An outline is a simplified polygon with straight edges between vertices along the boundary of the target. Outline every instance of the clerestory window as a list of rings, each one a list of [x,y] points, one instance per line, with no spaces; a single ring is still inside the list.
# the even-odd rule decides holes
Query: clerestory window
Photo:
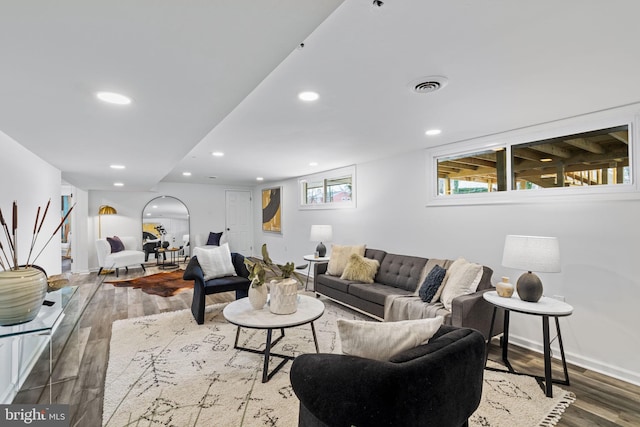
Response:
[[[307,176],[299,179],[300,207],[304,209],[333,208],[355,207],[355,167],[348,167]]]
[[[515,131],[432,149],[427,152],[429,187],[428,199],[430,203],[456,204],[513,201],[521,200],[534,194],[538,196],[550,195],[630,193],[638,190],[634,175],[634,142],[632,125],[638,118],[619,119],[609,118],[600,120],[592,115],[583,117],[575,123],[569,122],[565,128],[569,132],[562,132],[562,126],[554,123],[556,131],[543,124],[530,130]],[[600,123],[606,126],[592,127],[594,123]]]
[[[578,187],[626,184],[631,184],[629,164],[629,125],[616,127],[569,135],[523,144],[514,145],[511,150],[512,189],[517,190],[525,190],[564,187]]]

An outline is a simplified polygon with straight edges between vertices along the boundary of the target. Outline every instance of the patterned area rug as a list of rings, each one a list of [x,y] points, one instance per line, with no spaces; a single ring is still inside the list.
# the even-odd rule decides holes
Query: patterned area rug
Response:
[[[147,425],[170,426],[275,426],[297,427],[298,402],[289,382],[290,361],[266,384],[261,383],[262,355],[232,349],[237,328],[225,321],[222,313],[225,303],[208,306],[204,325],[197,326],[189,310],[185,310],[114,322],[104,396],[103,426]],[[554,386],[554,398],[546,398],[535,380],[528,377],[486,371],[482,403],[469,422],[473,426],[554,426],[566,407],[575,399],[572,395]],[[326,306],[325,313],[315,324],[321,352],[340,353],[336,323],[337,318],[361,318],[324,299]],[[295,355],[315,351],[309,324],[285,330],[286,336],[273,351]],[[263,349],[266,335],[265,331],[242,329],[240,345],[257,349]],[[279,359],[270,361],[270,368],[274,367]]]
[[[193,281],[186,281],[182,279],[184,272],[183,270],[172,270],[174,271],[162,272],[129,280],[115,281],[111,280],[107,282],[117,287],[128,287],[139,288],[144,292],[148,294],[157,295],[164,297],[172,296],[184,290],[193,289]]]

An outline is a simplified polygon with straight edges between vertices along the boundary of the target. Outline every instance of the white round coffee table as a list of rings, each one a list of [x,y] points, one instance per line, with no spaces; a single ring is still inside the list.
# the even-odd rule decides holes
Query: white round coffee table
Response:
[[[538,302],[529,302],[521,300],[515,293],[511,298],[500,297],[495,290],[483,293],[483,298],[494,306],[489,335],[491,337],[498,307],[504,309],[504,331],[502,345],[502,359],[509,372],[515,373],[508,359],[509,325],[510,311],[542,317],[545,377],[530,375],[538,379],[544,380],[546,396],[552,398],[552,383],[570,385],[559,322],[558,318],[571,315],[573,311],[573,307],[565,302],[543,296]],[[551,354],[549,324],[549,317],[554,317],[565,378],[561,380],[553,379],[551,369]],[[487,356],[489,351],[490,338],[487,342]]]
[[[291,314],[282,315],[271,313],[268,306],[258,310],[254,309],[251,305],[248,298],[243,298],[230,303],[224,308],[223,313],[226,320],[237,326],[234,348],[259,354],[264,354],[264,361],[262,383],[266,382],[290,360],[294,360],[294,356],[271,353],[271,347],[279,342],[284,336],[284,329],[310,323],[316,351],[319,352],[318,342],[313,322],[324,314],[324,304],[319,300],[313,297],[302,295],[298,295],[298,310]],[[239,335],[240,335],[240,328],[267,329],[267,337],[264,351],[238,346]],[[283,359],[273,371],[269,373],[268,368],[270,356],[275,356]],[[281,335],[272,342],[272,329],[281,329]]]

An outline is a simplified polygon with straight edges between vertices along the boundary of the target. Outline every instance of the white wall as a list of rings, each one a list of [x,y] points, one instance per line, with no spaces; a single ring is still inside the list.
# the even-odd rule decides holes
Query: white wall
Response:
[[[561,244],[562,273],[540,274],[547,296],[562,295],[575,308],[572,316],[560,320],[567,359],[573,362],[640,385],[640,367],[636,361],[640,350],[639,318],[637,304],[640,299],[640,199],[603,201],[597,197],[587,201],[577,201],[569,197],[551,202],[519,204],[426,207],[425,154],[418,151],[383,160],[357,165],[357,205],[355,209],[310,211],[297,209],[297,180],[290,180],[268,186],[281,185],[283,189],[282,235],[261,232],[260,204],[255,205],[255,249],[267,242],[272,258],[280,262],[291,261],[302,263],[302,255],[313,253],[316,243],[308,241],[311,224],[332,224],[335,244],[351,244],[364,243],[369,247],[401,254],[454,259],[460,256],[489,266],[494,269],[493,284],[497,283],[503,275],[511,277],[514,282],[521,272],[500,267],[505,234],[516,234],[558,236]],[[511,323],[512,341],[541,350],[541,319],[514,313]],[[255,200],[260,200],[260,187],[254,191]]]
[[[25,264],[31,243],[34,222],[38,206],[44,207],[51,198],[49,210],[33,253],[30,262],[41,249],[57,227],[61,219],[61,172],[56,169],[20,145],[5,134],[0,131],[0,205],[4,217],[11,229],[12,222],[12,206],[14,199],[18,205],[18,264]],[[42,349],[42,337],[15,337],[0,339],[0,403],[10,403],[27,373],[31,369],[32,363]],[[61,242],[58,232],[36,261],[49,275],[61,274]],[[8,246],[3,233],[1,239],[6,252]]]
[[[25,264],[28,255],[38,206],[42,207],[40,217],[41,219],[49,198],[51,202],[46,218],[30,260],[31,263],[35,256],[43,247],[61,221],[61,172],[29,151],[5,134],[0,131],[0,206],[5,219],[11,228],[12,206],[14,200],[18,204],[18,246],[19,264]],[[61,274],[61,241],[57,235],[51,241],[37,260],[37,264],[44,268],[49,275]],[[1,240],[7,251],[6,241],[2,232]]]
[[[190,217],[190,235],[205,234],[223,231],[225,226],[225,190],[242,190],[251,191],[251,188],[241,187],[231,187],[216,185],[178,184],[174,183],[159,183],[153,191],[146,192],[108,191],[89,191],[88,214],[90,228],[87,244],[89,258],[88,267],[94,271],[97,267],[97,261],[95,249],[95,241],[98,235],[98,218],[97,214],[99,206],[105,204],[114,207],[117,211],[117,215],[102,216],[102,237],[117,235],[122,236],[135,236],[138,240],[138,244],[141,245],[142,221],[142,212],[145,206],[150,200],[163,195],[172,196],[182,201],[187,207]]]

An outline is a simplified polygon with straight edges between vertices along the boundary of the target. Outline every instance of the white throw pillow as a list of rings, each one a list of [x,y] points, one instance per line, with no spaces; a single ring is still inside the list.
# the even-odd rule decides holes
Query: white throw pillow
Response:
[[[327,268],[327,274],[334,276],[341,276],[343,273],[351,255],[355,253],[356,255],[364,256],[365,250],[365,245],[348,246],[336,245],[332,245],[332,248],[329,262]]]
[[[437,331],[443,323],[444,319],[441,315],[435,318],[392,322],[381,322],[354,320],[338,319],[337,323],[343,354],[384,361],[401,352],[418,346],[427,342]]]
[[[450,311],[451,309],[452,300],[458,296],[470,294],[476,291],[483,274],[483,268],[481,264],[470,263],[463,258],[460,258],[453,262],[447,271],[442,288],[442,292],[440,296],[440,300],[443,304],[444,308]]]
[[[232,262],[231,255],[228,243],[222,245],[217,247],[205,247],[207,248],[198,247],[194,248],[194,254],[197,258],[200,265],[203,271],[205,281],[219,277],[232,276],[237,276]]]

